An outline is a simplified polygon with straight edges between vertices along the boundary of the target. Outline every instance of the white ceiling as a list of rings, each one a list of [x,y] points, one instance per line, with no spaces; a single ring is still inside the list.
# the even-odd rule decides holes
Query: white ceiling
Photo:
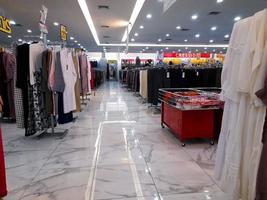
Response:
[[[134,38],[136,43],[158,43],[158,38],[162,39],[161,43],[168,44],[185,44],[184,39],[188,39],[188,44],[208,44],[210,39],[213,39],[215,44],[228,44],[224,37],[225,34],[231,33],[234,22],[234,17],[238,15],[244,18],[249,16],[260,10],[267,8],[267,0],[224,0],[222,4],[217,4],[215,0],[178,0],[168,9],[166,13],[163,13],[162,0],[146,0],[146,1],[136,21],[130,34],[130,38]],[[10,44],[13,40],[22,39],[29,40],[29,33],[25,30],[30,29],[34,32],[31,35],[39,36],[38,26],[39,16],[39,11],[43,3],[48,9],[48,14],[47,23],[49,32],[48,39],[52,41],[59,41],[59,27],[52,25],[55,21],[63,24],[67,26],[69,35],[75,37],[75,39],[89,51],[102,51],[104,47],[98,47],[96,44],[89,28],[82,13],[77,0],[0,0],[0,13],[6,17],[14,20],[23,26],[12,26],[12,39],[6,37],[8,36],[0,32],[0,44]],[[126,28],[121,25],[129,20],[136,1],[137,0],[86,0],[98,35],[100,43],[120,43],[125,29]],[[130,47],[129,52],[138,52],[143,49],[147,52],[155,52],[166,48],[154,47],[147,49],[144,47]],[[114,51],[123,50],[123,47],[108,47],[108,51]],[[222,13],[213,17],[207,14],[212,11],[218,11]],[[189,31],[184,32],[174,27],[179,26],[190,29]],[[194,21],[190,19],[192,14],[198,14],[199,18]],[[109,6],[108,10],[98,8],[99,4]],[[180,51],[196,51],[196,48],[186,49],[181,47]],[[73,41],[68,40],[68,46],[78,46]],[[224,51],[222,48],[213,48],[208,50]],[[152,14],[152,19],[145,19],[148,13]],[[217,30],[213,31],[209,30],[213,26],[217,26]],[[170,40],[166,40],[166,33],[170,34]],[[167,51],[178,50],[179,48],[169,48]],[[110,28],[101,28],[102,25],[108,25]],[[199,38],[194,37],[197,33],[201,34]],[[144,29],[139,29],[140,24],[144,26]],[[138,37],[133,36],[135,32],[138,32]],[[197,49],[201,51],[205,51],[202,47]],[[35,40],[39,39],[35,36]]]

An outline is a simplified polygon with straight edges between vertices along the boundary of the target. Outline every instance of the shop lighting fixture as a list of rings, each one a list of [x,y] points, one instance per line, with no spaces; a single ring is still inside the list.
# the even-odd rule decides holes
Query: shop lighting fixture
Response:
[[[162,52],[163,50],[164,49],[159,50]]]
[[[57,22],[52,23],[55,25],[53,26],[59,26],[59,23]]]
[[[136,40],[133,38],[130,40],[133,42]]]
[[[217,0],[217,3],[221,3],[225,0]]]
[[[213,31],[217,30],[217,28],[218,27],[214,26],[212,27],[211,28],[212,32]]]
[[[166,37],[169,37],[170,35],[171,34],[166,34]]]
[[[200,50],[196,49],[196,53],[197,52]]]
[[[229,38],[229,34],[227,34],[223,37],[225,38]]]
[[[12,38],[12,36],[10,35],[8,35],[8,38]]]
[[[79,44],[78,42],[78,46],[81,46],[80,42]]]
[[[149,47],[146,47],[146,49],[149,49]]]
[[[76,40],[73,42],[77,43],[79,41]]]
[[[191,16],[191,19],[194,20],[198,19],[198,15],[195,14]]]
[[[204,47],[205,51],[207,48],[208,47]]]
[[[40,39],[43,39],[42,35],[41,37],[40,35]]]
[[[145,0],[137,0],[135,4],[134,8],[129,21],[128,27],[126,29],[122,38],[122,42],[125,42],[127,38],[127,34],[131,32],[132,28],[133,27],[136,20],[144,4]]]
[[[78,2],[85,18],[90,29],[97,45],[101,44],[100,43],[95,27],[91,16],[87,5],[86,0],[78,0]]]
[[[10,20],[10,24],[12,25],[16,25],[16,22],[14,20]]]
[[[161,42],[163,40],[160,38],[159,37],[158,42]]]
[[[152,17],[152,15],[151,14],[147,14],[146,17],[147,19],[151,19]]]
[[[143,29],[144,29],[144,26],[142,25],[138,28]]]
[[[140,34],[136,33],[133,35],[137,37],[137,36]]]
[[[185,38],[184,42],[188,42],[187,38],[186,40]]]
[[[188,48],[189,47],[185,47],[186,51]]]
[[[168,50],[170,48],[167,47],[164,49]]]
[[[47,42],[52,42],[49,40],[47,40]]]
[[[198,38],[200,37],[200,34],[196,34],[195,37]]]
[[[70,40],[74,40],[74,37],[70,37]]]
[[[32,30],[28,29],[27,31],[28,33],[32,33]]]
[[[177,26],[176,29],[180,30],[181,28],[181,26]]]
[[[222,48],[225,50],[226,48],[227,47]]]
[[[217,50],[213,49],[213,53],[214,52]]]
[[[241,18],[240,16],[236,16],[234,19],[234,21],[238,21],[242,19]]]
[[[145,51],[145,49],[142,49],[142,51]]]
[[[215,41],[213,40],[209,40],[210,43],[213,43]]]
[[[178,49],[178,52],[181,52],[181,49]]]
[[[22,42],[22,39],[18,39],[19,42]]]

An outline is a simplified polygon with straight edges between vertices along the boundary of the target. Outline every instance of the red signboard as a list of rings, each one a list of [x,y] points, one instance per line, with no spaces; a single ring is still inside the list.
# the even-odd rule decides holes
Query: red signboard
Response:
[[[211,54],[209,53],[164,53],[164,58],[210,58]]]

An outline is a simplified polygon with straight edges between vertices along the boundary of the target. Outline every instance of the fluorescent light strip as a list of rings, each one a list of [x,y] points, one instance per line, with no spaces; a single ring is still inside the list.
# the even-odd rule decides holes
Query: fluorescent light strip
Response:
[[[136,47],[167,47],[208,47],[219,48],[228,47],[228,44],[155,44],[139,43],[130,43],[129,46]],[[112,46],[116,47],[122,46],[126,46],[126,44],[122,43],[118,44],[101,44],[98,46]]]
[[[129,22],[131,25],[132,26],[127,25],[129,26],[128,29],[128,31],[129,35],[135,22],[145,2],[145,0],[136,0],[136,3],[130,18]],[[127,27],[126,29],[123,36],[122,41],[123,42],[125,42],[127,38]]]
[[[100,43],[95,27],[91,16],[87,5],[86,0],[78,0],[78,2],[83,13],[89,27],[91,31],[97,45],[100,45]]]

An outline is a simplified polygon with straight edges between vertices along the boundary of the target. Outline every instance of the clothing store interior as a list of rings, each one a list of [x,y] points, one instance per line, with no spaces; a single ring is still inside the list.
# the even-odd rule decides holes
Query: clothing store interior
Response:
[[[0,200],[267,200],[267,0],[262,0],[53,0],[0,0]]]

